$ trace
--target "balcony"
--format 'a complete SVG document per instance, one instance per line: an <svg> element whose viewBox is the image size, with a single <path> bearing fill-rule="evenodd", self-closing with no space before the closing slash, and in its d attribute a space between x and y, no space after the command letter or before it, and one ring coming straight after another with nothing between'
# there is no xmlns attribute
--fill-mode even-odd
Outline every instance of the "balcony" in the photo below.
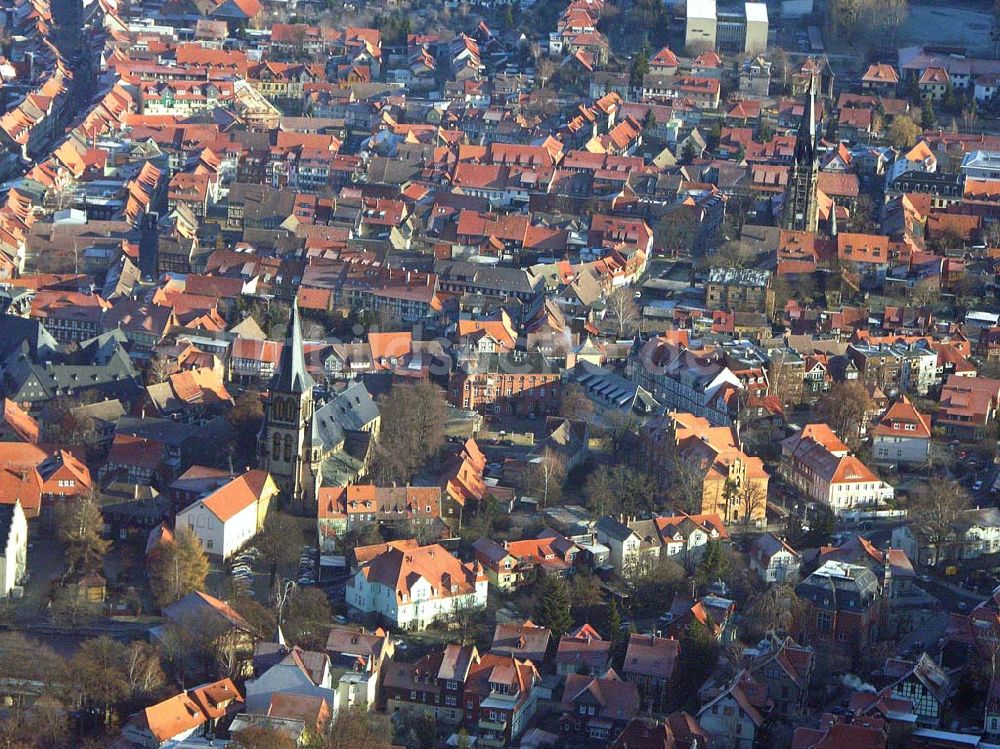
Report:
<svg viewBox="0 0 1000 749"><path fill-rule="evenodd" d="M478 725L481 731L489 731L503 733L507 726L506 720L500 721L494 721L486 719L480 719Z"/></svg>

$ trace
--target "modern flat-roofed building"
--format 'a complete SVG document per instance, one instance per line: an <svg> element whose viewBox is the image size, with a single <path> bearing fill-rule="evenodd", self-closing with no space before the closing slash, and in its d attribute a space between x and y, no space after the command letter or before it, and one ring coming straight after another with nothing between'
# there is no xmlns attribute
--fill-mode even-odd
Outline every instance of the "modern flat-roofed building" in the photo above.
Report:
<svg viewBox="0 0 1000 749"><path fill-rule="evenodd" d="M766 3L750 2L718 8L715 0L688 0L685 40L686 47L693 52L695 48L713 49L724 52L758 55L767 49L769 22Z"/></svg>
<svg viewBox="0 0 1000 749"><path fill-rule="evenodd" d="M716 0L687 0L687 14L685 34L685 47L692 48L715 49L717 31Z"/></svg>

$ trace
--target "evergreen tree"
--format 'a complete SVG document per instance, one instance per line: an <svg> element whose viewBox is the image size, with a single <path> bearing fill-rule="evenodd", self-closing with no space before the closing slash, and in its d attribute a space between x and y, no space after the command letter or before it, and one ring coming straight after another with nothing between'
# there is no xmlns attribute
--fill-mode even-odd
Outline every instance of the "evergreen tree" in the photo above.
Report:
<svg viewBox="0 0 1000 749"><path fill-rule="evenodd" d="M649 51L648 44L644 44L634 60L630 72L630 85L634 88L638 88L642 86L644 76L649 72Z"/></svg>
<svg viewBox="0 0 1000 749"><path fill-rule="evenodd" d="M621 636L621 618L616 599L612 598L607 611L607 622L608 638L613 642L617 641Z"/></svg>
<svg viewBox="0 0 1000 749"><path fill-rule="evenodd" d="M657 120L651 106L644 116L642 123L642 128L644 132L648 132L656 128L657 124Z"/></svg>
<svg viewBox="0 0 1000 749"><path fill-rule="evenodd" d="M513 29L515 25L515 19L512 5L508 4L505 11L504 21L506 28Z"/></svg>
<svg viewBox="0 0 1000 749"><path fill-rule="evenodd" d="M706 543L704 555L696 571L695 578L700 585L708 584L724 576L728 570L729 560L720 540L714 539Z"/></svg>
<svg viewBox="0 0 1000 749"><path fill-rule="evenodd" d="M690 708L696 706L697 691L716 668L720 647L709 627L695 620L688 628L680 644L680 660L677 683L678 708Z"/></svg>
<svg viewBox="0 0 1000 749"><path fill-rule="evenodd" d="M535 610L534 622L540 626L548 627L552 633L553 637L558 638L568 631L573 623L570 610L570 599L567 585L562 578L552 575L547 575L542 578Z"/></svg>
<svg viewBox="0 0 1000 749"><path fill-rule="evenodd" d="M921 111L921 127L925 130L931 129L934 125L936 120L932 102L930 98L926 98L923 103Z"/></svg>

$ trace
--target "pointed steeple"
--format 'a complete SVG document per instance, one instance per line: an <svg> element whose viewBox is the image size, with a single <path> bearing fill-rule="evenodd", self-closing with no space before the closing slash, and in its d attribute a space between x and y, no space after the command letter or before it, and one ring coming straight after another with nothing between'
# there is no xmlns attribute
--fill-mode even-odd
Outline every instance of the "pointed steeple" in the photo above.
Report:
<svg viewBox="0 0 1000 749"><path fill-rule="evenodd" d="M305 367L304 356L297 303L293 301L292 308L277 371L270 382L269 390L287 393L303 393L312 389L314 381Z"/></svg>
<svg viewBox="0 0 1000 749"><path fill-rule="evenodd" d="M838 231L836 213L836 204L835 199L832 202L830 211L830 221L829 226L830 236L836 238Z"/></svg>
<svg viewBox="0 0 1000 749"><path fill-rule="evenodd" d="M816 114L815 79L810 83L809 97L805 104L806 110L803 114L797 134L795 150L795 159L798 164L808 164L817 158L816 123Z"/></svg>

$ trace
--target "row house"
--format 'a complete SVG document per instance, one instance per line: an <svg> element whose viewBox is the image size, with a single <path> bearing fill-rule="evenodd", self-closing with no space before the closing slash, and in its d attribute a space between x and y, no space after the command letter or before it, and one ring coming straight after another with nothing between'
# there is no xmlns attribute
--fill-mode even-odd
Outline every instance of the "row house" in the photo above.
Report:
<svg viewBox="0 0 1000 749"><path fill-rule="evenodd" d="M390 714L400 713L413 716L426 715L446 725L459 727L464 722L466 701L464 697L464 691L472 666L480 661L481 657L475 645L460 645L451 643L445 646L443 650L434 650L414 663L389 661L386 665L382 683L382 698Z"/></svg>
<svg viewBox="0 0 1000 749"><path fill-rule="evenodd" d="M278 103L301 105L304 95L306 85L323 81L326 73L321 65L314 65L286 63L267 61L251 67L247 73L247 81L268 100Z"/></svg>
<svg viewBox="0 0 1000 749"><path fill-rule="evenodd" d="M558 369L541 354L514 351L509 353L485 353L466 360L459 370L452 373L449 379L449 399L452 404L463 409L496 414L539 415L553 413L562 399L562 379Z"/></svg>
<svg viewBox="0 0 1000 749"><path fill-rule="evenodd" d="M394 526L401 531L415 525L430 525L441 518L441 499L442 491L440 487L379 487L372 485L352 485L344 487L321 487L317 495L318 509L317 523L321 546L333 548L337 539L354 529L367 525Z"/></svg>
<svg viewBox="0 0 1000 749"><path fill-rule="evenodd" d="M672 557L687 565L695 564L704 553L709 542L723 543L729 540L729 533L719 516L710 514L691 515L679 514L671 516L660 516L647 520L639 520L632 518L603 516L594 527L598 542L608 547L610 564L621 574L629 574L647 567L655 567L660 558Z"/></svg>
<svg viewBox="0 0 1000 749"><path fill-rule="evenodd" d="M869 387L878 387L887 392L895 390L912 393L923 396L938 383L937 373L939 354L922 341L910 345L904 344L889 345L880 343L871 344L863 341L850 344L847 352L858 371L861 378Z"/></svg>
<svg viewBox="0 0 1000 749"><path fill-rule="evenodd" d="M994 507L979 509L969 509L962 512L950 524L950 530L943 538L938 536L938 531L932 531L918 523L913 523L894 529L892 536L892 546L902 550L908 558L921 565L932 566L942 563L974 559L983 555L996 553L1000 548L1000 510Z"/></svg>
<svg viewBox="0 0 1000 749"><path fill-rule="evenodd" d="M147 81L140 84L140 113L150 115L169 115L185 117L195 113L226 105L233 98L233 82L218 80L216 81L177 81L165 82Z"/></svg>
<svg viewBox="0 0 1000 749"><path fill-rule="evenodd" d="M838 515L859 508L877 508L892 500L894 493L893 487L882 480L858 458L848 454L848 448L826 424L810 424L782 442L782 456L779 470L783 478L811 500L824 504Z"/></svg>
<svg viewBox="0 0 1000 749"><path fill-rule="evenodd" d="M544 531L536 538L498 543L486 538L479 539L472 545L476 559L482 564L491 583L501 591L510 591L534 582L539 573L547 575L552 574L563 577L571 573L579 549L577 545L554 531Z"/></svg>
<svg viewBox="0 0 1000 749"><path fill-rule="evenodd" d="M940 399L940 407L934 418L934 426L943 428L948 435L961 439L970 440L982 439L994 425L998 407L1000 407L1000 381L983 377L968 377L953 373L947 379L942 389Z"/></svg>
<svg viewBox="0 0 1000 749"><path fill-rule="evenodd" d="M477 745L500 748L519 738L536 710L541 680L537 669L531 662L493 653L480 654L475 647L450 644L442 651L435 651L413 664L391 662L386 669L383 691L388 710L411 715L425 715L448 725L463 727L476 738Z"/></svg>
<svg viewBox="0 0 1000 749"><path fill-rule="evenodd" d="M643 342L637 341L630 351L626 364L626 376L652 394L654 398L668 410L687 412L706 419L716 426L729 425L732 421L729 405L730 398L744 388L740 380L727 366L717 361L714 352L687 349L686 343L660 337Z"/></svg>
<svg viewBox="0 0 1000 749"><path fill-rule="evenodd" d="M105 313L112 308L111 303L96 294L51 290L40 290L33 297L29 314L30 318L42 322L54 338L62 343L79 342L98 336L104 329L104 321Z"/></svg>

